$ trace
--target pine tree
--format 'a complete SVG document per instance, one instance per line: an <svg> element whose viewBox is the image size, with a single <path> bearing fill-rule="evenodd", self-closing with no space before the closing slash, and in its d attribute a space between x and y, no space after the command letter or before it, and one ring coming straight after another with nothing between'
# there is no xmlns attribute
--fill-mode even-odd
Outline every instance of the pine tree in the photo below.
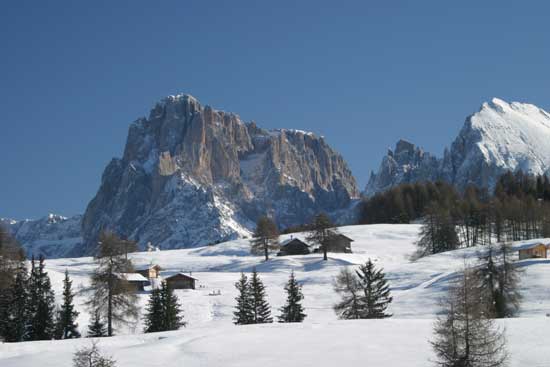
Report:
<svg viewBox="0 0 550 367"><path fill-rule="evenodd" d="M8 294L7 298L9 302L6 312L6 316L3 333L4 339L9 342L20 342L28 339L27 335L28 323L28 304L29 300L28 293L28 277L27 270L23 261L16 270L15 278L7 293Z"/></svg>
<svg viewBox="0 0 550 367"><path fill-rule="evenodd" d="M100 312L105 315L107 323L107 332L108 336L113 336L113 325L115 322L127 324L137 321L138 315L138 309L136 303L137 298L133 290L125 279L121 274L132 272L133 268L131 261L126 258L127 242L113 233L103 232L100 237L98 252L95 258L97 266L91 277L91 285L88 291L92 296L87 303L88 307L92 310L100 309Z"/></svg>
<svg viewBox="0 0 550 367"><path fill-rule="evenodd" d="M391 314L386 314L386 309L392 301L392 297L390 295L389 285L385 279L385 275L382 269L377 270L372 261L369 259L366 264L362 265L356 273L359 278L359 284L364 294L359 298L362 305L360 309L361 318L370 319L391 317Z"/></svg>
<svg viewBox="0 0 550 367"><path fill-rule="evenodd" d="M72 291L72 282L69 277L68 270L66 270L65 273L63 293L63 302L59 311L58 309L57 315L56 330L57 338L62 339L79 338L80 334L78 330L78 325L75 321L79 314L80 313L76 311L73 303L74 295Z"/></svg>
<svg viewBox="0 0 550 367"><path fill-rule="evenodd" d="M363 308L363 304L361 301L361 286L356 275L346 268L343 268L336 278L334 284L334 289L342 298L342 300L334 306L334 310L340 319L357 319L361 318Z"/></svg>
<svg viewBox="0 0 550 367"><path fill-rule="evenodd" d="M163 329L168 331L169 330L176 330L185 325L185 323L181 314L181 307L178 300L177 296L173 293L172 289L168 286L166 282L162 282L161 289L161 300L163 308Z"/></svg>
<svg viewBox="0 0 550 367"><path fill-rule="evenodd" d="M164 324L164 311L162 299L161 294L161 290L158 288L154 288L151 293L146 307L145 324L144 333L164 331L163 322Z"/></svg>
<svg viewBox="0 0 550 367"><path fill-rule="evenodd" d="M267 297L265 287L258 274L255 267L251 275L250 286L250 290L252 305L253 323L272 323L273 321L271 314L270 306L266 299Z"/></svg>
<svg viewBox="0 0 550 367"><path fill-rule="evenodd" d="M265 257L265 261L269 261L269 251L279 248L278 240L279 236L279 232L275 223L272 219L266 216L259 217L254 234L254 238L252 241L252 253L263 253Z"/></svg>
<svg viewBox="0 0 550 367"><path fill-rule="evenodd" d="M54 315L55 303L55 299L51 284L50 279L45 269L44 257L40 255L38 267L34 265L34 257L31 263L32 267L29 282L28 334L27 336L28 340L49 340L53 338L55 331Z"/></svg>
<svg viewBox="0 0 550 367"><path fill-rule="evenodd" d="M105 324L102 320L101 314L99 309L96 309L93 313L93 317L88 327L88 331L87 336L90 337L102 337L107 336L107 330Z"/></svg>
<svg viewBox="0 0 550 367"><path fill-rule="evenodd" d="M301 304L301 302L304 298L300 284L296 281L294 273L292 271L289 280L285 287L285 290L287 294L287 300L285 305L280 309L281 313L278 317L279 321L284 323L297 322L302 322L305 318L304 309Z"/></svg>
<svg viewBox="0 0 550 367"><path fill-rule="evenodd" d="M444 315L439 317L435 323L434 328L435 337L431 344L437 357L437 365L443 367L498 367L506 365L507 357L504 333L495 327L493 320L489 316L484 305L478 301L483 298L482 290L478 285L477 275L473 271L465 269L456 285L449 288L448 294L443 303Z"/></svg>
<svg viewBox="0 0 550 367"><path fill-rule="evenodd" d="M238 282L235 283L235 286L238 292L238 296L234 299L237 301L236 310L234 313L234 323L240 325L245 324L249 324L253 323L254 319L252 308L252 302L250 288L248 279L244 273L241 273L241 276Z"/></svg>

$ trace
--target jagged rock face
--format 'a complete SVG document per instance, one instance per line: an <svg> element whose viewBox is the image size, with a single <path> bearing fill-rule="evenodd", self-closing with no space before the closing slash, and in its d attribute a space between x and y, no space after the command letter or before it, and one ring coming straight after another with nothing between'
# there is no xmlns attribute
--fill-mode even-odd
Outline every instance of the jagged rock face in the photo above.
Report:
<svg viewBox="0 0 550 367"><path fill-rule="evenodd" d="M105 169L99 191L89 204L82 220L82 230L88 253L94 248L98 233L105 228L139 241L142 245L150 241L165 248L189 247L249 235L258 216L270 213L281 227L301 223L320 211L335 211L347 207L352 199L358 196L355 180L342 157L330 148L323 139L312 134L294 130L265 131L253 123L244 124L237 115L204 107L190 95L167 97L153 108L148 119L139 119L130 126L127 142L122 159L113 159Z"/></svg>
<svg viewBox="0 0 550 367"><path fill-rule="evenodd" d="M40 219L18 221L7 219L0 219L0 224L4 225L22 246L29 257L33 256L38 257L43 254L46 258L54 257L60 257L71 256L79 253L82 244L81 229L81 215L68 218L58 215L50 214Z"/></svg>
<svg viewBox="0 0 550 367"><path fill-rule="evenodd" d="M479 111L468 117L463 127L449 149L446 149L442 159L431 157L419 160L417 155L404 154L402 160L395 160L392 155L385 156L378 174L372 174L365 193L371 195L401 183L440 179L453 184L462 190L469 185L493 189L499 176L506 172L519 170L532 174L548 174L550 169L550 114L534 105L515 102L511 103L495 98L490 102L484 103Z"/></svg>
<svg viewBox="0 0 550 367"><path fill-rule="evenodd" d="M398 140L394 151L390 150L384 158L377 173L371 173L365 192L367 196L386 190L401 183L407 183L433 180L437 179L438 175L439 160L431 154L425 152L420 148L404 140Z"/></svg>

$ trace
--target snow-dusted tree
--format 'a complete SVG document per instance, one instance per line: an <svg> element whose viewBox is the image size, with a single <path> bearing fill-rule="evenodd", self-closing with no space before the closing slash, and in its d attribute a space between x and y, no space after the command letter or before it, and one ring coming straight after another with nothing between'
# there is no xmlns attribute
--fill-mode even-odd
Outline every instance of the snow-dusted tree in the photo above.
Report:
<svg viewBox="0 0 550 367"><path fill-rule="evenodd" d="M91 346L77 350L73 356L73 367L115 367L116 365L115 361L111 357L103 356L97 346L98 342L92 339Z"/></svg>
<svg viewBox="0 0 550 367"><path fill-rule="evenodd" d="M249 285L252 305L253 323L272 323L271 311L269 303L267 301L267 297L265 287L258 274L254 267L251 277Z"/></svg>
<svg viewBox="0 0 550 367"><path fill-rule="evenodd" d="M186 324L183 320L181 309L177 296L174 294L172 289L168 286L166 282L162 282L161 289L161 301L163 308L163 323L162 325L164 330L176 330L183 326Z"/></svg>
<svg viewBox="0 0 550 367"><path fill-rule="evenodd" d="M311 225L311 229L306 239L319 246L323 253L323 259L328 260L328 254L330 243L333 237L337 235L338 233L330 219L327 214L321 213L315 217Z"/></svg>
<svg viewBox="0 0 550 367"><path fill-rule="evenodd" d="M69 276L68 270L65 270L65 274L63 292L63 303L57 313L56 328L56 338L61 339L79 338L80 334L78 330L78 325L75 321L79 314L75 309L73 302L74 296L72 289L72 281Z"/></svg>
<svg viewBox="0 0 550 367"><path fill-rule="evenodd" d="M253 323L253 319L254 317L252 309L252 301L248 278L244 273L241 273L241 276L238 282L235 283L235 286L238 292L238 296L234 299L237 301L236 309L234 313L234 323L240 325L245 324L249 324Z"/></svg>
<svg viewBox="0 0 550 367"><path fill-rule="evenodd" d="M102 319L100 311L97 309L93 311L91 321L88 327L88 331L87 336L92 338L97 337L102 337L107 336L107 331L106 326Z"/></svg>
<svg viewBox="0 0 550 367"><path fill-rule="evenodd" d="M368 259L367 263L360 266L359 270L356 273L359 279L359 284L362 290L362 294L360 297L360 301L361 305L360 310L361 318L370 319L391 317L391 314L386 313L387 308L392 301L392 297L390 295L389 285L385 279L385 275L382 269L377 269L371 260Z"/></svg>
<svg viewBox="0 0 550 367"><path fill-rule="evenodd" d="M164 331L163 324L163 319L164 313L163 304L161 296L161 292L160 288L154 288L149 297L148 303L146 307L146 311L144 323L145 325L144 332L146 333Z"/></svg>
<svg viewBox="0 0 550 367"><path fill-rule="evenodd" d="M346 319L360 319L363 311L363 304L361 300L362 289L357 276L348 269L344 268L340 272L336 278L334 284L334 289L343 299L333 307L339 318Z"/></svg>
<svg viewBox="0 0 550 367"><path fill-rule="evenodd" d="M91 285L87 292L92 294L86 305L92 310L98 310L107 318L107 332L108 336L113 336L113 323L115 322L127 324L137 320L138 316L138 310L136 302L136 296L133 290L125 279L123 274L128 273L133 271L133 267L130 261L126 257L126 253L125 240L120 239L116 234L103 232L100 236L98 252L95 258L97 265L91 277Z"/></svg>
<svg viewBox="0 0 550 367"><path fill-rule="evenodd" d="M36 267L34 257L31 262L31 272L29 280L28 326L27 335L27 340L49 340L54 337L55 329L54 315L55 305L55 297L51 285L50 279L45 269L44 257L40 256L38 265Z"/></svg>
<svg viewBox="0 0 550 367"><path fill-rule="evenodd" d="M269 251L279 248L279 244L278 242L279 236L279 232L277 226L274 221L270 218L266 216L262 216L258 220L252 241L252 252L256 254L263 253L267 262L269 259Z"/></svg>
<svg viewBox="0 0 550 367"><path fill-rule="evenodd" d="M304 309L301 303L304 298L301 285L297 282L293 271L290 276L290 277L285 287L285 290L287 294L287 299L285 305L280 309L281 313L278 317L279 322L287 323L292 322L302 322L305 318Z"/></svg>
<svg viewBox="0 0 550 367"><path fill-rule="evenodd" d="M436 364L442 367L498 367L506 365L507 356L504 332L496 327L485 306L480 300L484 297L477 275L471 270L465 269L457 283L449 288L448 294L442 302L444 314L437 319L434 326L435 337L431 343L437 357Z"/></svg>

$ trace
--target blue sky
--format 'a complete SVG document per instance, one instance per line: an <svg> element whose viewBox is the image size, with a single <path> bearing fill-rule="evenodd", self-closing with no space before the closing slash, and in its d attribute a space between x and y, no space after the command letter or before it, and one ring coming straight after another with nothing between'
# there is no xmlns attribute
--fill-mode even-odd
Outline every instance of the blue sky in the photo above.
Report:
<svg viewBox="0 0 550 367"><path fill-rule="evenodd" d="M476 111L482 102L496 95L506 100L527 101L550 110L550 57L548 17L550 6L547 2L466 1L462 2L438 1L209 1L2 1L0 16L1 63L0 68L0 152L2 168L0 183L0 217L36 218L51 212L67 215L82 213L99 186L102 170L112 157L122 155L128 124L147 113L154 103L165 95L186 92L217 108L232 111L267 128L293 128L309 130L326 137L329 143L345 157L362 188L371 170L376 169L386 149L403 137L439 155L457 134L466 116Z"/></svg>

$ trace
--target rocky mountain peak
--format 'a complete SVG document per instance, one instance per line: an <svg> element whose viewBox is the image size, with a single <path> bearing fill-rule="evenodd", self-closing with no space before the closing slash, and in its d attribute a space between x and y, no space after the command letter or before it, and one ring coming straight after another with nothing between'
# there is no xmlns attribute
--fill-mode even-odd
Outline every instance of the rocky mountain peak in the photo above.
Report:
<svg viewBox="0 0 550 367"><path fill-rule="evenodd" d="M128 136L122 159L113 159L104 172L101 186L96 196L89 204L83 219L82 228L85 242L92 247L97 234L103 229L110 229L143 243L150 241L165 247L187 247L250 234L258 217L270 213L282 227L302 223L319 211L335 211L347 207L358 194L355 181L343 158L322 139L309 132L286 129L270 131L261 128L254 122L244 123L237 114L217 110L200 104L196 98L183 94L167 97L155 104L148 117L139 119L130 125Z"/></svg>
<svg viewBox="0 0 550 367"><path fill-rule="evenodd" d="M548 174L550 167L550 114L535 105L516 102L509 103L499 98L493 98L488 102L483 103L478 111L468 117L458 135L449 148L446 148L443 158L439 159L417 148L412 149L412 144L399 141L395 150L402 152L397 160L397 153L385 156L378 172L371 176L365 192L370 195L389 188L400 183L439 179L455 184L460 190L471 184L492 189L500 175L509 170L513 171L518 170L533 174Z"/></svg>

